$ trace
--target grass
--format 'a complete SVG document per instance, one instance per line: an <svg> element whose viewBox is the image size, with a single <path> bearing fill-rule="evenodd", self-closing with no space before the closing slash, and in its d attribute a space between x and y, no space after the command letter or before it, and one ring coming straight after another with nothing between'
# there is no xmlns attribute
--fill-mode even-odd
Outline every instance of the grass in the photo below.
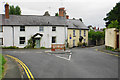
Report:
<svg viewBox="0 0 120 80"><path fill-rule="evenodd" d="M1 55L3 54L0 54L0 80L2 79L2 74L4 71L4 65L6 62L5 58Z"/></svg>

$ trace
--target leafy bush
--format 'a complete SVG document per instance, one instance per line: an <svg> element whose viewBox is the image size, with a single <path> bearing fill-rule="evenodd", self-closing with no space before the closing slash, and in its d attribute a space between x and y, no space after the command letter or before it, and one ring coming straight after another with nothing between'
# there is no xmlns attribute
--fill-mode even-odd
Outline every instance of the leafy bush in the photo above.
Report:
<svg viewBox="0 0 120 80"><path fill-rule="evenodd" d="M33 43L32 36L28 41L27 45L23 48L33 48L34 44Z"/></svg>
<svg viewBox="0 0 120 80"><path fill-rule="evenodd" d="M86 44L84 41L83 46L87 46L87 42Z"/></svg>
<svg viewBox="0 0 120 80"><path fill-rule="evenodd" d="M2 47L2 49L18 49L19 47L14 46L4 47L6 46Z"/></svg>
<svg viewBox="0 0 120 80"><path fill-rule="evenodd" d="M45 47L41 47L41 49L47 49Z"/></svg>
<svg viewBox="0 0 120 80"><path fill-rule="evenodd" d="M83 46L83 43L78 42L77 46L78 44L78 48L79 47Z"/></svg>

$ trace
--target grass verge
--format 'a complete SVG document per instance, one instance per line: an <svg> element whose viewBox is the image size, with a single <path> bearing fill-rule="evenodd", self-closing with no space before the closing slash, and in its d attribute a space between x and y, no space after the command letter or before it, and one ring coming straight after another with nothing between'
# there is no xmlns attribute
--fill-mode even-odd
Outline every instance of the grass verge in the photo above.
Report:
<svg viewBox="0 0 120 80"><path fill-rule="evenodd" d="M0 52L0 80L2 79L2 74L4 71L4 65L6 62L6 61L2 54Z"/></svg>

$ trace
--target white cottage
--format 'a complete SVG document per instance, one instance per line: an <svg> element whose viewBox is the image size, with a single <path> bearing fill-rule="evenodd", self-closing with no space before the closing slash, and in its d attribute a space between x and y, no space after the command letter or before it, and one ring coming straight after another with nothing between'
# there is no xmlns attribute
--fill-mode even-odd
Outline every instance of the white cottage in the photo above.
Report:
<svg viewBox="0 0 120 80"><path fill-rule="evenodd" d="M45 16L29 15L9 15L9 6L7 3L5 6L5 16L4 14L0 14L0 45L5 46L14 46L18 47L23 48L27 45L29 39L32 37L33 43L36 45L33 47L38 48L42 47L51 48L51 44L65 44L67 39L67 30L66 19L64 17L58 16Z"/></svg>

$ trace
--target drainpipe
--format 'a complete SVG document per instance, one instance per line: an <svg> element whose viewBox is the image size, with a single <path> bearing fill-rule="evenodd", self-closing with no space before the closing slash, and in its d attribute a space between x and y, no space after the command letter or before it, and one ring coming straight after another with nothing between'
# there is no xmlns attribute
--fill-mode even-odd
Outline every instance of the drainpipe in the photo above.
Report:
<svg viewBox="0 0 120 80"><path fill-rule="evenodd" d="M13 47L14 45L14 27L12 25L12 29L13 39Z"/></svg>

